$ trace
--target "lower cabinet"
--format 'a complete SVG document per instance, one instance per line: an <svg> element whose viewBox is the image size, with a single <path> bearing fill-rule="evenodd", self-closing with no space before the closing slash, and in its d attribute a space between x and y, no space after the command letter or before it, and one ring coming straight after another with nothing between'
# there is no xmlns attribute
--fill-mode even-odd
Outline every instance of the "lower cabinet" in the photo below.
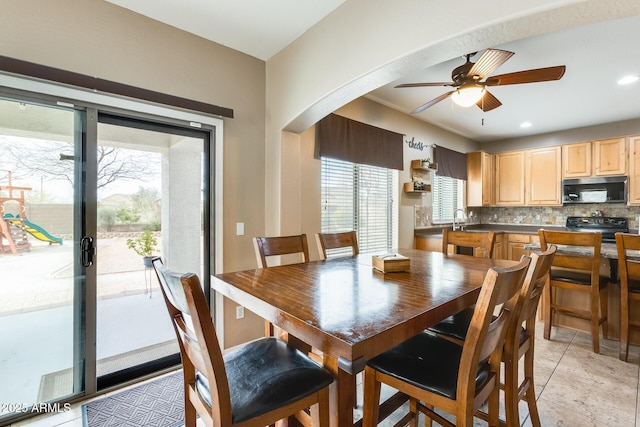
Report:
<svg viewBox="0 0 640 427"><path fill-rule="evenodd" d="M531 243L534 243L539 241L538 235L522 234L514 234L510 233L506 234L507 244L506 259L517 261L519 261L523 255L529 255L530 250L525 249L525 246Z"/></svg>
<svg viewBox="0 0 640 427"><path fill-rule="evenodd" d="M432 236L420 236L415 238L415 249L439 252L442 250L442 237L439 235Z"/></svg>
<svg viewBox="0 0 640 427"><path fill-rule="evenodd" d="M492 258L495 259L504 259L503 243L504 235L503 233L496 233L494 243L493 254Z"/></svg>
<svg viewBox="0 0 640 427"><path fill-rule="evenodd" d="M531 243L539 242L538 234L524 234L497 232L495 235L493 254L492 259L507 259L519 261L522 255L529 255L531 251L525 249L525 246ZM435 235L433 236L419 236L415 237L415 249L440 252L442 249L442 239L441 235ZM474 249L474 256L484 256L479 249Z"/></svg>

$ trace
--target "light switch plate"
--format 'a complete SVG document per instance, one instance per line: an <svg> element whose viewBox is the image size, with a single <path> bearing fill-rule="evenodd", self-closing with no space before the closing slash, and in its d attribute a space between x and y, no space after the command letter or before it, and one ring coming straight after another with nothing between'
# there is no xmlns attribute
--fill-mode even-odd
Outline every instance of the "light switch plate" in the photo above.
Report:
<svg viewBox="0 0 640 427"><path fill-rule="evenodd" d="M240 222L239 221L236 225L236 235L240 236L244 235L244 223Z"/></svg>

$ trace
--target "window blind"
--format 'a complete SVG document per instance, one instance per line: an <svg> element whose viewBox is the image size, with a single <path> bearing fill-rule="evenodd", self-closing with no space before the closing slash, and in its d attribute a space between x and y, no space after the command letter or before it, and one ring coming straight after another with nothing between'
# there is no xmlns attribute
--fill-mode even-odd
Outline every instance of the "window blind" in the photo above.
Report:
<svg viewBox="0 0 640 427"><path fill-rule="evenodd" d="M360 252L380 252L388 250L392 246L394 229L393 225L392 194L393 171L385 168L357 164L323 157L321 161L322 232L338 232L356 230ZM350 254L351 248L328 251L328 256Z"/></svg>
<svg viewBox="0 0 640 427"><path fill-rule="evenodd" d="M455 209L464 209L464 195L463 191L464 181L458 179L445 176L440 176L432 172L432 192L433 196L432 209L432 214L433 222L452 222Z"/></svg>

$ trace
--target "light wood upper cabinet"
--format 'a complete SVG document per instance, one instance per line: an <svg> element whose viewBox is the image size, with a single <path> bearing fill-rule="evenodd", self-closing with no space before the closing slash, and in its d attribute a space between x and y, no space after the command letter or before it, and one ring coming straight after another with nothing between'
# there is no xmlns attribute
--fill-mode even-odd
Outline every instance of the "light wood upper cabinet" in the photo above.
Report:
<svg viewBox="0 0 640 427"><path fill-rule="evenodd" d="M593 175L598 176L605 176L626 175L626 138L615 138L611 139L594 141L593 146L594 166Z"/></svg>
<svg viewBox="0 0 640 427"><path fill-rule="evenodd" d="M629 138L629 170L628 205L640 205L640 136L634 136Z"/></svg>
<svg viewBox="0 0 640 427"><path fill-rule="evenodd" d="M475 152L471 153L467 153L467 206L471 207L482 206L489 206L493 205L495 200L494 172L494 167L493 156L485 152Z"/></svg>
<svg viewBox="0 0 640 427"><path fill-rule="evenodd" d="M544 205L549 206L562 204L561 187L561 150L559 146L530 150L526 151L525 190L525 199L527 205Z"/></svg>
<svg viewBox="0 0 640 427"><path fill-rule="evenodd" d="M496 205L525 205L524 187L525 165L525 151L514 151L512 152L499 153L495 155L496 202Z"/></svg>
<svg viewBox="0 0 640 427"><path fill-rule="evenodd" d="M563 178L570 178L589 177L592 173L592 153L591 142L585 142L576 144L564 145L562 147Z"/></svg>
<svg viewBox="0 0 640 427"><path fill-rule="evenodd" d="M563 178L576 178L596 176L613 176L626 174L626 138L617 138L572 144L562 146L562 150Z"/></svg>

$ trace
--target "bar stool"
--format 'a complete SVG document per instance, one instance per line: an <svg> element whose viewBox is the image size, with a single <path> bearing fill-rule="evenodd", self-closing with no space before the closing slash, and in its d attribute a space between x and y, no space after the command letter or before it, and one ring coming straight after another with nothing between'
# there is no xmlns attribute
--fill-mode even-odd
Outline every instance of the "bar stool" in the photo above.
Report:
<svg viewBox="0 0 640 427"><path fill-rule="evenodd" d="M550 339L550 334L556 312L561 314L588 320L590 324L593 351L599 354L599 329L602 324L603 336L607 338L607 299L606 288L610 278L600 275L601 246L602 236L600 232L585 232L553 231L540 229L539 232L541 250L545 250L552 244L558 246L558 251L555 256L551 267L549 285L546 289L544 303L544 339ZM590 301L589 310L561 303L556 296L559 289L587 294Z"/></svg>
<svg viewBox="0 0 640 427"><path fill-rule="evenodd" d="M620 331L619 360L628 361L629 343L629 333L631 328L640 328L640 321L631 319L630 312L630 304L635 301L636 302L640 301L640 259L638 259L638 253L630 254L626 251L640 251L640 235L635 235L624 233L616 233L615 237L618 255L618 260L621 298L620 315ZM635 258L631 258L634 254Z"/></svg>
<svg viewBox="0 0 640 427"><path fill-rule="evenodd" d="M514 320L507 331L502 358L505 376L504 380L506 424L510 426L519 425L519 413L518 404L520 400L526 400L528 406L531 422L534 427L541 427L535 396L534 377L534 349L536 316L538 304L544 288L547 282L551 264L557 248L553 246L543 253L532 253L530 267L521 290L519 299L513 311ZM427 329L429 331L463 346L473 314L473 309L466 309ZM524 358L523 380L519 383L519 361ZM484 420L488 419L488 414L480 412L475 414Z"/></svg>
<svg viewBox="0 0 640 427"><path fill-rule="evenodd" d="M424 413L428 418L446 426L454 425L434 411L434 406L456 416L456 426L472 427L475 413L485 402L489 403L490 425L498 425L499 386L500 366L505 335L530 263L530 257L524 257L520 263L510 268L492 268L487 273L469 325L469 332L463 346L425 332L414 337L370 360L365 368L365 390L363 427L377 426L381 385L384 383L410 396L410 414L401 421L416 424L418 412Z"/></svg>

